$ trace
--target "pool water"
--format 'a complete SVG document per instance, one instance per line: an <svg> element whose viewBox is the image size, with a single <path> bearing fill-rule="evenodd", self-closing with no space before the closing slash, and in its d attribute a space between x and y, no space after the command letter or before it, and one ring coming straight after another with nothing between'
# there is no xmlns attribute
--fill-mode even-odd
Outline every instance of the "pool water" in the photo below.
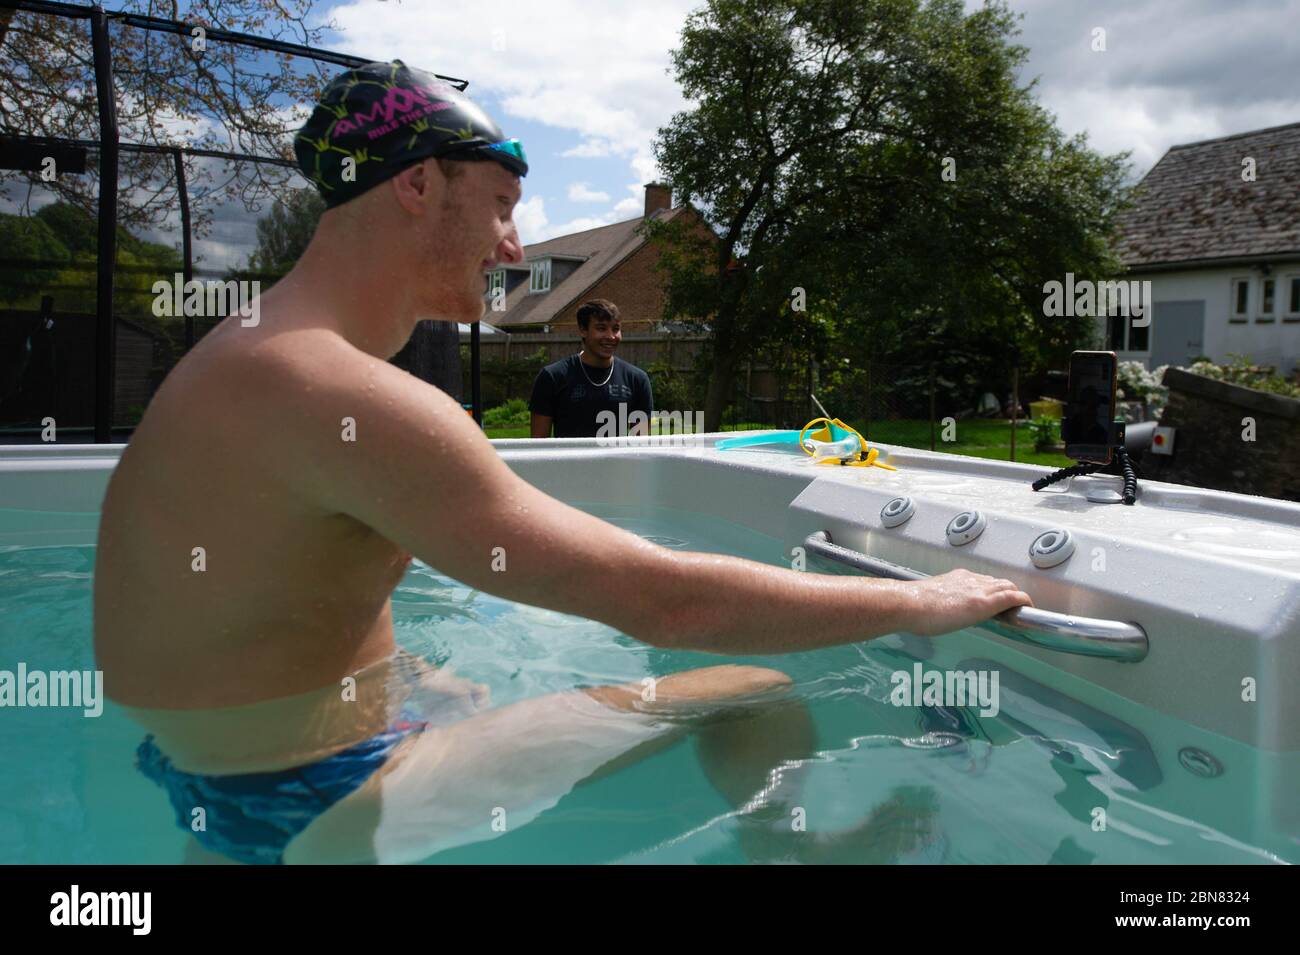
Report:
<svg viewBox="0 0 1300 955"><path fill-rule="evenodd" d="M431 863L729 863L787 861L942 863L1247 863L1300 861L1300 838L1272 826L1260 795L1278 780L1293 779L1297 754L1271 754L1201 731L1025 657L1014 669L989 662L990 641L970 631L928 641L902 636L804 653L753 659L654 649L594 622L502 600L471 590L416 561L392 597L397 640L408 651L490 686L494 706L581 686L628 682L721 662L752 662L788 672L816 727L816 747L804 757L777 768L780 785L739 807L728 802L709 782L690 736L619 771L576 787L541 815L517 829L433 855ZM141 731L110 703L99 718L83 718L80 710L0 707L0 863L175 863L188 836L177 828L162 791L132 768ZM0 545L0 669L91 669L92 547ZM583 509L666 546L734 554L774 564L787 562L779 541L718 519L658 508L591 505ZM997 668L1001 679L998 715L981 717L978 706L893 706L891 673ZM0 530L85 526L94 515L36 515L0 511ZM778 836L754 839L756 828Z"/></svg>

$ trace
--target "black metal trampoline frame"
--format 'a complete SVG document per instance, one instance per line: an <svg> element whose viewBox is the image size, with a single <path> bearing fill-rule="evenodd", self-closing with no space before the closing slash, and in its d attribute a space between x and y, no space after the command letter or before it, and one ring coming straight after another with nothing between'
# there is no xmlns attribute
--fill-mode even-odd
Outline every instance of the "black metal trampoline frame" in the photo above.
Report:
<svg viewBox="0 0 1300 955"><path fill-rule="evenodd" d="M195 25L175 20L47 0L0 0L0 7L26 12L90 21L100 136L98 140L88 140L8 135L0 138L0 168L24 169L33 150L45 149L74 159L89 148L99 150L98 240L96 289L94 442L111 443L116 365L115 325L113 317L114 273L117 251L118 165L120 152L165 154L173 156L181 216L183 269L185 282L193 278L191 221L183 161L185 155L296 167L291 160L218 150L119 142L109 24L115 22L145 30L189 37ZM288 42L213 28L204 27L207 38L259 50L282 53L353 68L373 60ZM474 322L471 334L471 383L474 419L481 424L479 362L479 325ZM186 350L194 344L193 318L186 318ZM463 91L468 85L468 80L434 74Z"/></svg>

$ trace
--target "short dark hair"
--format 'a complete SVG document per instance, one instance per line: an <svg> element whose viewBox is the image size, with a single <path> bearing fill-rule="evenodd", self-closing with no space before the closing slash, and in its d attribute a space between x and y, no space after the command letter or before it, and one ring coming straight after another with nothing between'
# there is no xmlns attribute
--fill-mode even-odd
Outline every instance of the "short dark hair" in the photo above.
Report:
<svg viewBox="0 0 1300 955"><path fill-rule="evenodd" d="M592 319L603 319L611 321L619 319L619 309L613 302L603 299L593 299L582 304L577 311L576 315L578 324L583 330L587 329Z"/></svg>
<svg viewBox="0 0 1300 955"><path fill-rule="evenodd" d="M436 161L445 178L451 180L458 178L464 170L464 168L461 162L439 157Z"/></svg>

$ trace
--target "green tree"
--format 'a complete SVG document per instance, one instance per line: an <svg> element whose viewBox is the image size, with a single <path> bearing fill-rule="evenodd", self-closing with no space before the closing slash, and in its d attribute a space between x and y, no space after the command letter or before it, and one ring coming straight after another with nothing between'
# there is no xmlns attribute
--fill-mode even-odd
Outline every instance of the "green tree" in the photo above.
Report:
<svg viewBox="0 0 1300 955"><path fill-rule="evenodd" d="M41 207L33 216L0 216L0 244L12 259L41 264L34 267L15 264L0 271L0 299L24 307L35 308L42 294L53 293L56 309L66 312L94 312L97 298L95 275L98 240L96 218L72 203L58 202ZM181 254L170 246L141 239L119 225L115 285L119 313L139 315L153 299L152 286L157 279L171 280L182 267Z"/></svg>
<svg viewBox="0 0 1300 955"><path fill-rule="evenodd" d="M97 232L95 216L80 207L68 202L55 202L42 207L35 212L32 218L41 222L51 229L74 256L94 259L97 248Z"/></svg>
<svg viewBox="0 0 1300 955"><path fill-rule="evenodd" d="M9 304L40 293L56 281L61 267L71 259L69 249L46 223L31 217L0 213L0 246L7 261L0 270L0 303ZM41 263L29 267L26 263Z"/></svg>
<svg viewBox="0 0 1300 955"><path fill-rule="evenodd" d="M42 207L31 218L48 226L79 262L94 263L98 248L98 229L96 216L72 203L59 201ZM178 270L183 266L180 252L172 246L142 239L131 233L125 226L119 225L117 231L118 265L141 263L160 266L163 270Z"/></svg>
<svg viewBox="0 0 1300 955"><path fill-rule="evenodd" d="M281 275L291 268L306 248L326 207L314 188L290 190L285 200L277 200L269 213L257 221L258 244L249 261L249 269L254 272Z"/></svg>
<svg viewBox="0 0 1300 955"><path fill-rule="evenodd" d="M1111 266L1107 234L1123 196L1124 157L1099 157L1080 139L1066 140L1015 77L1027 51L1012 43L1016 19L998 2L966 15L961 0L711 0L688 19L672 62L685 96L695 104L658 132L655 154L675 193L698 207L719 236L715 246L682 225L650 226L668 274L667 317L690 316L709 323L713 351L705 411L706 427L717 427L741 361L762 350L802 348L815 357L871 348L875 354L904 348L936 355L969 347L1046 353L1076 340L1085 321L1043 320L1041 282L1070 270L1082 277L1104 275Z"/></svg>

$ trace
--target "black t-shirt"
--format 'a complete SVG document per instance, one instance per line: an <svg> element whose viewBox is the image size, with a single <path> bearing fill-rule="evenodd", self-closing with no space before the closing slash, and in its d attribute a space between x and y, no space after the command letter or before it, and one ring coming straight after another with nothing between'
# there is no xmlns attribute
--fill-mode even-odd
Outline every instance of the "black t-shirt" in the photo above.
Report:
<svg viewBox="0 0 1300 955"><path fill-rule="evenodd" d="M631 430L630 415L639 410L649 417L653 406L652 388L648 375L637 367L614 356L612 369L595 368L582 362L578 353L544 367L535 381L529 408L533 413L553 418L555 437L595 437L599 431L606 436L616 432L620 436ZM601 427L610 417L597 418L601 411L612 412L613 426ZM626 407L620 416L620 404Z"/></svg>

